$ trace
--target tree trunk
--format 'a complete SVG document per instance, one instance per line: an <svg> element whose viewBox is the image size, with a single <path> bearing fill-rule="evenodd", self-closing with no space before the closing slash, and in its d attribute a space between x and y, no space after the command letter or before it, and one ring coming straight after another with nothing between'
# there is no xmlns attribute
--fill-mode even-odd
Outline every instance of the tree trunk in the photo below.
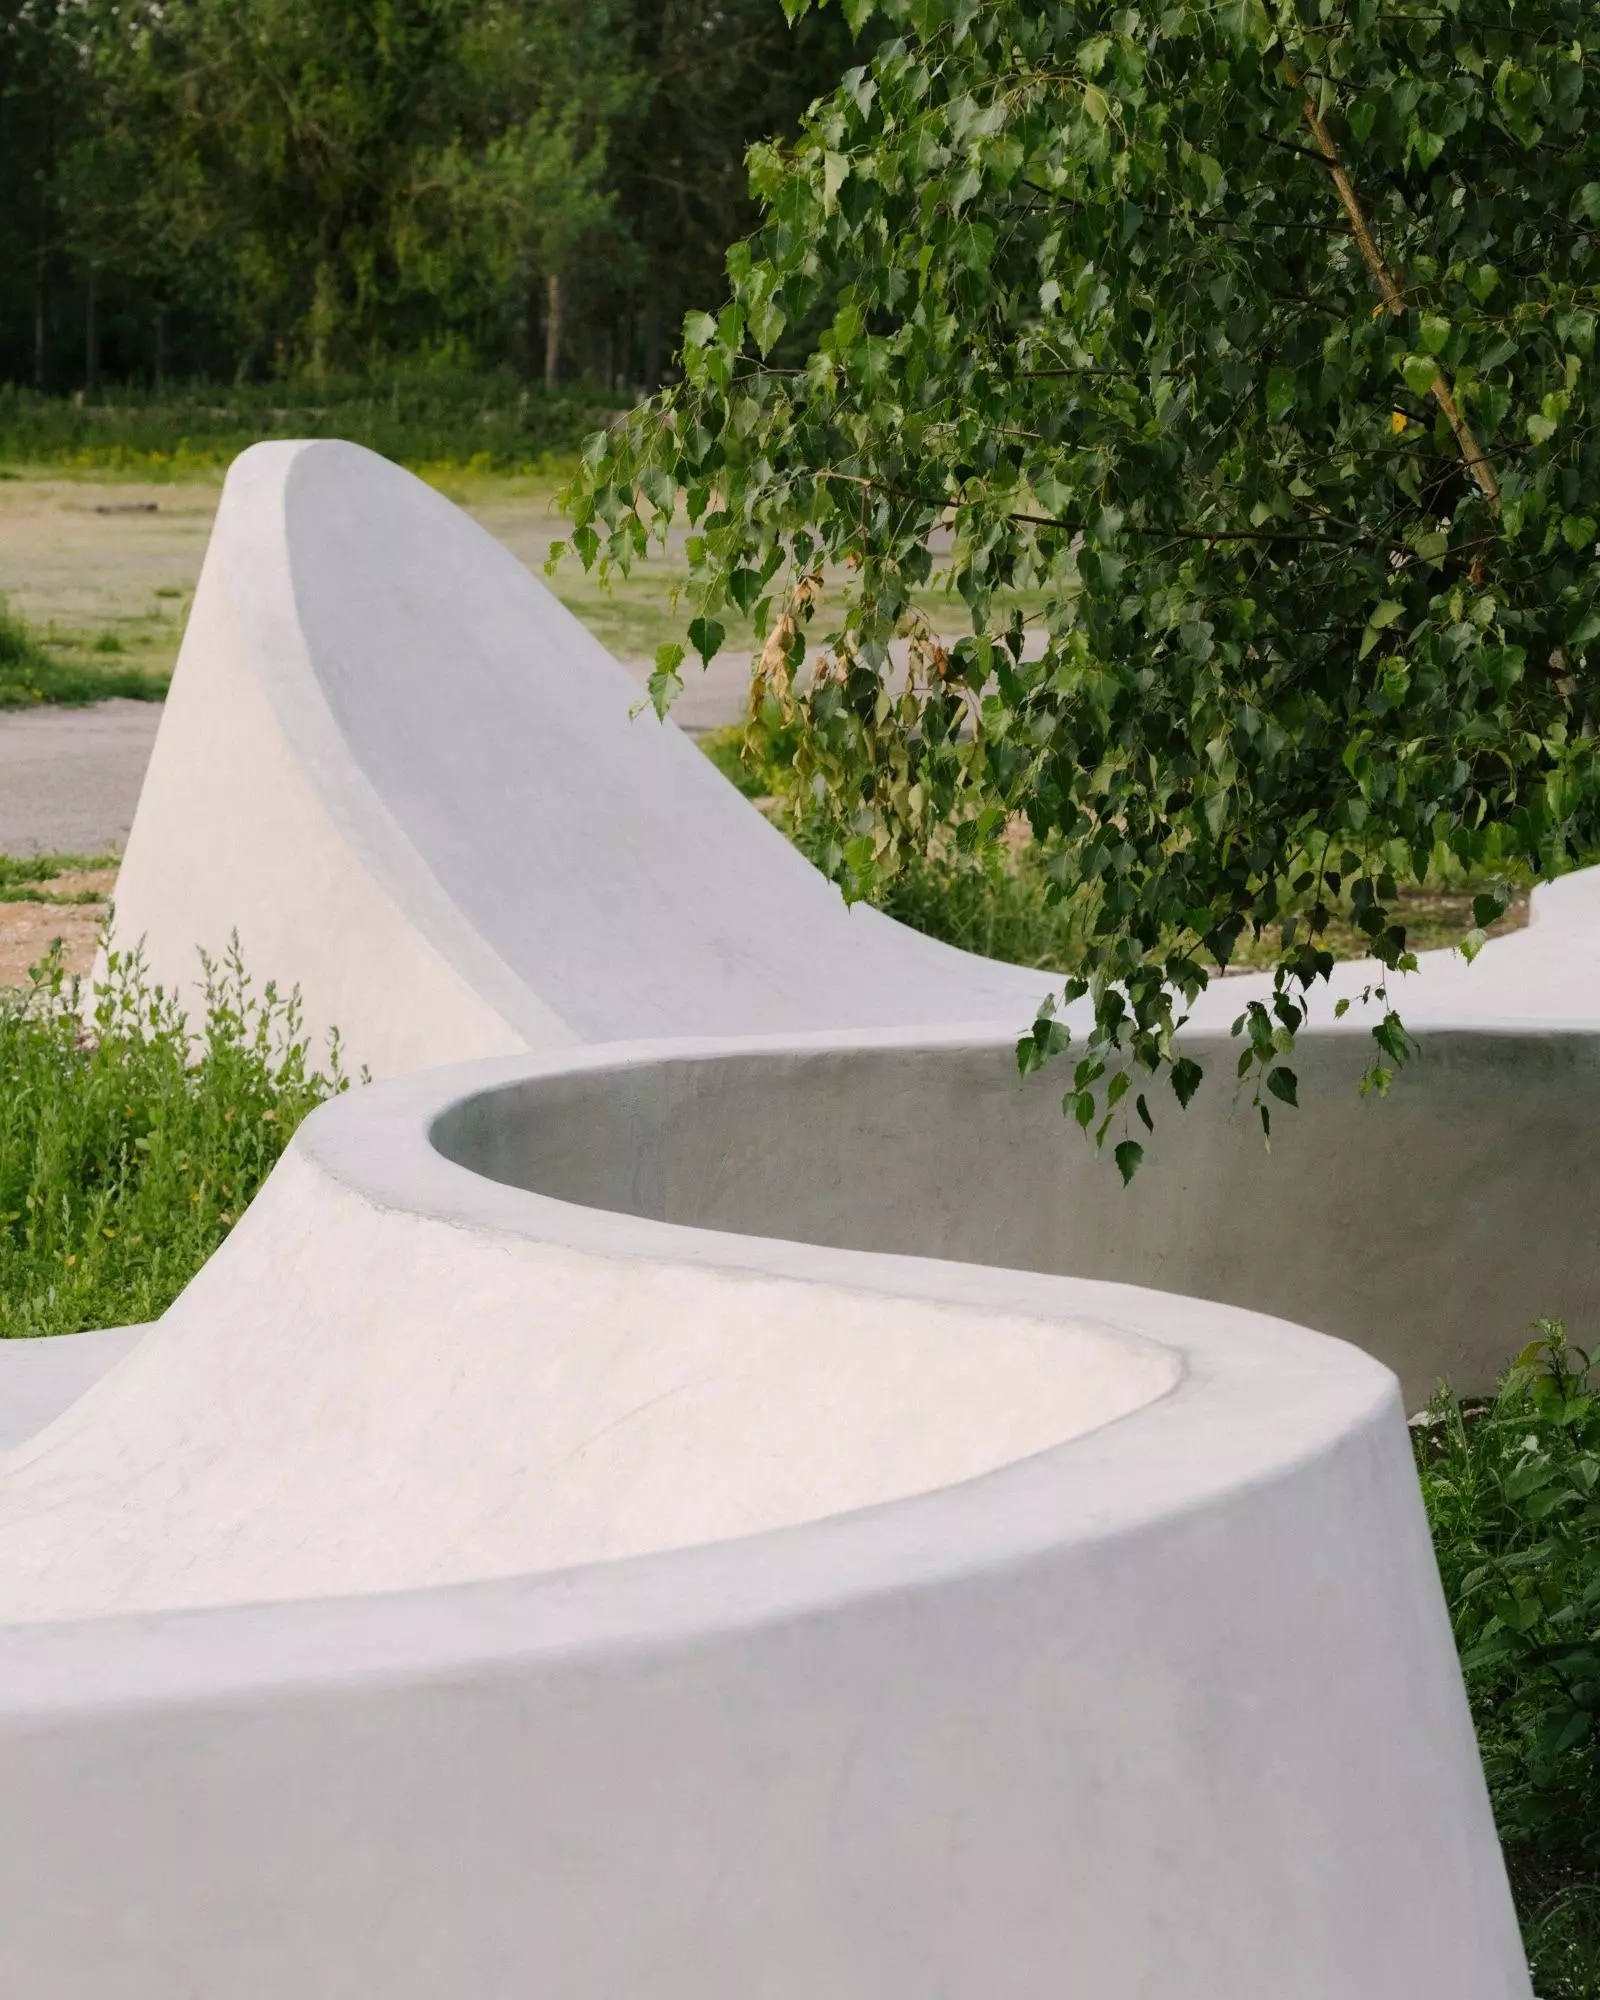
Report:
<svg viewBox="0 0 1600 2000"><path fill-rule="evenodd" d="M545 333L544 382L547 389L554 389L558 383L563 330L563 289L560 274L551 274L547 280L547 303Z"/></svg>
<svg viewBox="0 0 1600 2000"><path fill-rule="evenodd" d="M97 265L92 259L88 267L86 300L84 384L86 397L94 397L99 385L99 363L97 309Z"/></svg>
<svg viewBox="0 0 1600 2000"><path fill-rule="evenodd" d="M155 391L158 395L164 389L165 365L165 310L158 306L154 314L154 351L153 382Z"/></svg>
<svg viewBox="0 0 1600 2000"><path fill-rule="evenodd" d="M645 307L642 386L648 394L653 394L660 385L661 373L661 319L658 298L652 293Z"/></svg>
<svg viewBox="0 0 1600 2000"><path fill-rule="evenodd" d="M47 241L41 231L37 252L35 277L33 383L35 390L42 393L45 387L47 340L47 293L46 288L48 253Z"/></svg>

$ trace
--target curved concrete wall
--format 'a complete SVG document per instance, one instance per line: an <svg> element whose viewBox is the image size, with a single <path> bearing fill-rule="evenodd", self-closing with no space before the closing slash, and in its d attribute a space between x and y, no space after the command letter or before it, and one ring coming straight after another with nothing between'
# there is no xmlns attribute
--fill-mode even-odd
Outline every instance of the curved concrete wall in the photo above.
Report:
<svg viewBox="0 0 1600 2000"><path fill-rule="evenodd" d="M4 1464L0 1520L0 1898L18 1987L58 1997L515 1994L701 2000L946 1993L971 2000L1180 1992L1200 2000L1411 2000L1422 1990L1492 2000L1528 1991L1391 1375L1356 1350L1257 1315L1113 1285L652 1220L608 1137L667 1105L688 1172L722 1104L748 1228L789 1229L795 1181L743 1155L736 1109L766 1063L776 1112L796 1110L795 1078L836 1076L837 1048L736 1052L736 1089L710 1089L685 1121L681 1056L607 1051L406 1080L327 1107L308 1122L256 1208L175 1311L68 1416ZM556 1127L595 1132L587 1206L476 1173L450 1151L539 1180L571 1172L570 1151L531 1169Z"/></svg>
<svg viewBox="0 0 1600 2000"><path fill-rule="evenodd" d="M1268 1153L1253 1113L1226 1082L1237 1045L1195 1036L1186 1044L1208 1064L1208 1081L1187 1114L1171 1107L1128 1190L1060 1112L1058 1081L1049 1071L1019 1082L1009 1041L818 1046L800 1053L689 1047L636 1071L581 1064L463 1104L438 1135L446 1152L527 1188L697 1226L764 1232L776 1216L792 1238L1144 1284L1276 1314L1353 1341L1397 1371L1412 1410L1445 1378L1464 1393L1488 1390L1534 1314L1549 1311L1582 1327L1600 1311L1600 1243L1592 1179L1572 1167L1589 1156L1600 1119L1600 1039L1568 1032L1435 1033L1427 1038L1413 1075L1384 1103L1358 1095L1363 1041L1343 1034L1304 1037L1297 1059L1307 1111L1280 1122Z"/></svg>

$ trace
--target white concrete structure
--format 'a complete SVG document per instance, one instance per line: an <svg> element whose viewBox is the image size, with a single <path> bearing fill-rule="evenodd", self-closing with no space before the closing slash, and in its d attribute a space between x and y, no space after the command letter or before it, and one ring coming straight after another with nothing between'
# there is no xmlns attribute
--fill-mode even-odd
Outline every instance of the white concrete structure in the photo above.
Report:
<svg viewBox="0 0 1600 2000"><path fill-rule="evenodd" d="M630 718L642 700L635 682L525 568L469 518L411 476L353 445L259 444L230 471L118 886L118 933L143 940L152 970L172 986L194 981L197 944L219 952L237 928L248 961L303 989L315 1028L335 1024L376 1076L435 1063L649 1033L766 1032L817 1025L882 1026L1017 1015L1040 997L1044 981L936 944L865 908L852 910L675 728Z"/></svg>
<svg viewBox="0 0 1600 2000"><path fill-rule="evenodd" d="M1586 1160L1600 1099L1590 879L1539 892L1533 928L1464 966L1431 963L1405 1005L1425 1052L1386 1105L1358 1100L1356 1025L1309 1031L1296 1058L1310 1109L1265 1152L1227 1088L1225 1037L1197 1106L1169 1116L1131 1194L1062 1121L1055 1076L1018 1084L1010 1047L1048 980L952 952L839 900L673 729L630 719L634 687L519 565L427 489L351 446L258 446L232 473L118 893L121 928L172 981L229 932L390 1080L317 1112L221 1252L149 1334L105 1336L68 1386L12 1407L0 1477L0 1939L16 1989L58 2000L454 2000L1030 2000L1055 1992L1097 2000L1522 2000L1529 1990L1412 1471L1402 1409L1438 1377L1483 1382L1537 1310L1583 1315L1600 1288ZM1209 994L1194 1039L1225 1030L1251 982Z"/></svg>
<svg viewBox="0 0 1600 2000"><path fill-rule="evenodd" d="M1003 1046L899 1037L564 1053L385 1084L316 1113L231 1241L163 1323L67 1415L4 1463L0 1500L0 1908L17 1988L67 2000L455 1994L713 2000L1180 1993L1195 2000L1412 2000L1419 1991L1500 2000L1528 1991L1391 1375L1352 1348L1258 1316L1131 1288L921 1256L936 1213L947 1259L978 1259L1027 1192L1002 1159L976 1199L922 1187L885 1121L911 1084L957 1133L984 1088L1014 1107ZM872 1249L826 1248L847 1205Z"/></svg>

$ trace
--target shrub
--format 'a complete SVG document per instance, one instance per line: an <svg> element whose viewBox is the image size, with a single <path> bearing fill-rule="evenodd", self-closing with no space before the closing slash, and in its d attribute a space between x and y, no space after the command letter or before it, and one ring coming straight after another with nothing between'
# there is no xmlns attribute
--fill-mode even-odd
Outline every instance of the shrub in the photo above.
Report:
<svg viewBox="0 0 1600 2000"><path fill-rule="evenodd" d="M297 994L252 987L235 944L221 965L205 959L205 1019L193 1028L175 999L150 983L138 954L109 953L106 977L90 989L64 972L58 951L34 970L29 988L0 996L0 1337L52 1334L147 1320L160 1314L227 1235L309 1110L347 1085L336 1036L324 1071L312 1067Z"/></svg>
<svg viewBox="0 0 1600 2000"><path fill-rule="evenodd" d="M1600 1410L1594 1357L1569 1343L1561 1322L1545 1319L1488 1401L1467 1403L1442 1390L1417 1430L1422 1485L1490 1788L1543 2000L1592 2000L1600 1990L1600 1541Z"/></svg>

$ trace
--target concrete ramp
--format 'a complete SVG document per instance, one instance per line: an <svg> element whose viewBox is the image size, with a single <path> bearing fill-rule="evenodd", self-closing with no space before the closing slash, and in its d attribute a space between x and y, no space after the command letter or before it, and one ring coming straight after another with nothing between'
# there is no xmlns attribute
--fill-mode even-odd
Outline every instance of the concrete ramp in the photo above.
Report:
<svg viewBox="0 0 1600 2000"><path fill-rule="evenodd" d="M248 964L303 988L313 1027L339 1025L354 1056L382 1075L444 1061L652 1033L736 1033L1022 1019L1048 981L935 944L867 908L851 909L674 726L642 712L637 684L503 546L418 480L358 446L325 442L259 444L230 472L118 887L118 939L143 942L151 968L167 984L192 988L197 945L217 953L237 928Z"/></svg>

